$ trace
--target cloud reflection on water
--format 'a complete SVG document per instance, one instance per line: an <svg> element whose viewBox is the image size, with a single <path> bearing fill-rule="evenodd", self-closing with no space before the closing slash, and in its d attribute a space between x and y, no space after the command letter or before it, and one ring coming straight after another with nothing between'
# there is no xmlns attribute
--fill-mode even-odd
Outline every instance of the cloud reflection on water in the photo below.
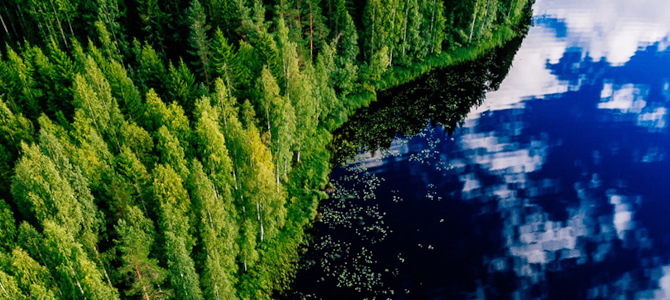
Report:
<svg viewBox="0 0 670 300"><path fill-rule="evenodd" d="M470 113L457 142L463 153L470 154L468 161L500 177L502 183L490 188L499 202L498 210L503 220L502 232L506 240L507 254L492 258L487 262L496 273L511 270L522 280L514 295L515 299L531 297L527 289L547 281L547 272L561 271L568 260L578 265L608 265L621 247L638 251L652 248L654 243L645 227L637 221L636 212L645 202L643 196L630 193L626 176L604 182L593 173L590 181L578 180L574 183L574 193L578 198L576 203L567 206L568 217L562 221L552 218L546 208L536 204L534 200L559 191L560 179L529 179L531 173L542 170L548 154L552 152L552 145L561 141L533 140L518 143L515 138L528 124L519 121L511 111L524 111L529 101L536 101L582 88L582 79L590 80L603 75L592 69L593 74L580 74L580 80L573 82L562 80L547 64L557 65L569 53L579 53L581 62L605 60L607 66L614 68L625 65L638 52L651 45L658 53L667 50L670 33L670 1L640 1L633 4L628 1L556 1L538 0L535 6L536 27L530 31L514 60L512 69L498 91L490 92L485 103ZM667 125L668 79L661 89L665 99L650 99L651 89L659 87L636 83L623 83L619 80L605 78L601 84L600 99L594 102L596 108L611 116L607 120L646 128L649 133L663 132ZM587 287L586 298L631 296L635 298L666 298L670 296L670 265L667 257L639 256L638 260L644 270L642 276L637 269L611 274L612 278ZM642 145L640 151L632 151L634 162L653 163L664 161L669 145L658 146ZM476 172L461 175L463 201L482 195L477 189L484 189ZM586 164L598 165L603 157L595 149L592 162L575 161L575 165ZM477 131L484 119L502 129ZM577 71L581 66L577 63L566 67ZM592 172L598 168L588 167Z"/></svg>

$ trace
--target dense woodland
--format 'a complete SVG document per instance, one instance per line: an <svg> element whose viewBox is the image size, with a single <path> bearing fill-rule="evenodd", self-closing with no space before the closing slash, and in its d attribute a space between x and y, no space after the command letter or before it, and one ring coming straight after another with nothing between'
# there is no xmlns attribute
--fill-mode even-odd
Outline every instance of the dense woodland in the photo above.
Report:
<svg viewBox="0 0 670 300"><path fill-rule="evenodd" d="M427 126L439 126L450 135L461 125L474 106L479 106L486 98L486 92L497 90L511 68L514 57L521 45L531 21L531 11L527 12L525 20L518 24L519 35L503 45L492 50L478 58L452 66L433 71L412 82L377 93L380 100L360 109L341 126L333 132L333 139L331 143L331 151L335 165L357 160L355 156L363 152L374 152L379 150L383 153L391 148L398 136L409 139L424 132Z"/></svg>
<svg viewBox="0 0 670 300"><path fill-rule="evenodd" d="M314 217L329 175L331 131L341 125L353 111L375 99L375 91L409 81L427 70L467 59L516 35L514 28L529 5L528 0L365 0L201 0L3 0L0 4L0 39L5 46L0 52L0 296L4 299L166 299L266 299L286 288L305 238L304 231Z"/></svg>

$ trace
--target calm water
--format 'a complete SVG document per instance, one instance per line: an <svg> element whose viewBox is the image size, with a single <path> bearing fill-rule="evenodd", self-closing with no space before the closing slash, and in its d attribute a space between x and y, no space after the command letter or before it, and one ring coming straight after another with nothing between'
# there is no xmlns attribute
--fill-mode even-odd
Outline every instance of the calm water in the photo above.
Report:
<svg viewBox="0 0 670 300"><path fill-rule="evenodd" d="M524 40L514 41L473 63L434 73L416 83L385 93L377 104L361 112L337 133L334 150L349 163L332 173L333 197L324 203L314 230L314 239L306 252L294 285L294 299L522 299L551 298L555 299L670 298L670 134L667 126L670 95L670 1L545 1L538 0L534 6L533 24Z"/></svg>

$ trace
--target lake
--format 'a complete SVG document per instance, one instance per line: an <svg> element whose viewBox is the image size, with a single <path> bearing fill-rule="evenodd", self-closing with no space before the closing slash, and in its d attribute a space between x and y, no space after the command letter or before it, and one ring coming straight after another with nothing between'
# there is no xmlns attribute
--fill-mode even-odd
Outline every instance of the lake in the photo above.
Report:
<svg viewBox="0 0 670 300"><path fill-rule="evenodd" d="M291 299L551 299L670 298L670 189L670 136L667 125L670 99L670 0L613 1L537 1L533 8L532 24L524 38L515 40L475 61L435 72L411 84L380 93L378 102L360 111L336 133L333 148L339 166L331 174L331 199L322 202L311 239L292 287Z"/></svg>

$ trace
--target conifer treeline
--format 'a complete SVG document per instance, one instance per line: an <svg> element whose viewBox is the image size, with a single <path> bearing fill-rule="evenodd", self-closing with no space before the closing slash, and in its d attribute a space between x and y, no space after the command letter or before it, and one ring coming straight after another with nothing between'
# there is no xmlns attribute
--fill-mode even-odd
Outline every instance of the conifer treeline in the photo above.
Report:
<svg viewBox="0 0 670 300"><path fill-rule="evenodd" d="M357 94L372 92L387 79L411 66L487 41L497 32L514 27L528 0L378 0L358 1L336 0L174 0L4 0L0 5L0 38L5 45L0 63L0 298L15 299L166 299L264 299L286 286L293 272L299 247L304 241L304 229L313 218L329 173L329 131L343 122L353 109L365 104Z"/></svg>

